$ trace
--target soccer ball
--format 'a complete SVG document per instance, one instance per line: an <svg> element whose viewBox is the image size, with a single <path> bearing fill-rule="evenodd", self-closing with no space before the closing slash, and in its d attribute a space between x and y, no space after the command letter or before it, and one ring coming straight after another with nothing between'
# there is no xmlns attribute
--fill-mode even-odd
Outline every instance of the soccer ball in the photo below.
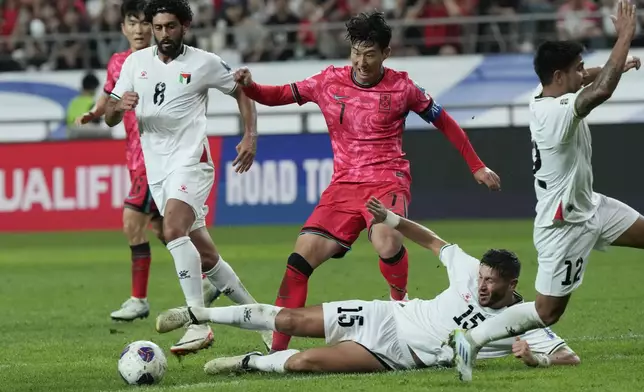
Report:
<svg viewBox="0 0 644 392"><path fill-rule="evenodd" d="M158 383L162 380L167 369L167 359L161 348L154 343L149 341L136 341L127 345L121 354L118 364L118 370L121 377L127 384L134 385L149 385Z"/></svg>

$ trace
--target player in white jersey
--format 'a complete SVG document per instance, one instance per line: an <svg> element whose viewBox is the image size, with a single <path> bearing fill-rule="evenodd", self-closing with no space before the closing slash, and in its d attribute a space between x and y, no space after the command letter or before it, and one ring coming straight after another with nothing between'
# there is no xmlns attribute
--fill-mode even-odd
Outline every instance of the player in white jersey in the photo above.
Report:
<svg viewBox="0 0 644 392"><path fill-rule="evenodd" d="M530 102L531 119L530 129L533 146L535 188L537 200L533 237L538 256L538 269L535 286L537 293L536 301L517 305L495 318L470 331L455 330L451 342L457 354L456 363L462 380L470 382L476 352L492 341L522 333L528 330L555 324L563 314L573 291L581 285L592 249L603 250L611 245L644 249L644 218L635 210L623 203L593 191L593 174L591 162L591 136L586 118L591 111L609 98L615 90L623 73L633 68L640 69L640 59L627 56L634 35L637 15L634 5L621 0L614 21L618 37L607 63L603 68L584 69L582 57L583 46L574 42L546 42L538 48L534 61L534 67L541 83Z"/></svg>
<svg viewBox="0 0 644 392"><path fill-rule="evenodd" d="M297 309L282 308L264 304L211 308L181 308L168 310L157 317L157 330L163 333L186 324L210 322L235 326L245 329L278 331L293 336L324 338L329 346L302 351L292 350L281 351L264 356L257 352L235 357L216 359L205 364L205 371L210 374L250 369L271 372L373 372L387 370L401 370L451 365L454 353L446 343L451 331L457 326L470 329L520 303L522 299L515 291L520 271L520 262L514 253L506 250L489 250L480 261L466 254L458 245L447 243L430 230L416 223L396 215L374 198L367 203L367 208L374 217L374 223L385 223L416 243L434 252L447 268L450 286L432 300L388 301L368 301L354 300L325 303L317 306ZM547 366L557 364L578 364L579 359L563 340L548 329L536 329L525 334L519 339L508 339L494 343L479 352L479 358L493 358L513 354L531 366Z"/></svg>
<svg viewBox="0 0 644 392"><path fill-rule="evenodd" d="M168 249L172 255L186 302L190 306L204 306L201 278L202 270L216 288L237 304L248 304L256 302L244 287L230 265L222 259L205 227L205 220L208 209L205 203L214 183L215 171L206 134L207 121L206 112L209 89L214 88L237 100L245 130L243 139L237 147L238 155L233 164L241 174L252 166L256 149L256 112L254 104L235 83L230 68L219 56L183 44L183 38L192 20L192 13L188 0L151 0L145 7L145 19L151 23L157 45L134 52L125 60L117 83L113 90L106 109L105 122L112 127L120 122L126 110L135 110L141 136L141 142L150 191L163 218L163 229ZM197 351L212 345L213 337L211 328L206 325L189 326L183 337L170 350L179 355ZM269 333L263 333L265 344L270 347L272 338Z"/></svg>

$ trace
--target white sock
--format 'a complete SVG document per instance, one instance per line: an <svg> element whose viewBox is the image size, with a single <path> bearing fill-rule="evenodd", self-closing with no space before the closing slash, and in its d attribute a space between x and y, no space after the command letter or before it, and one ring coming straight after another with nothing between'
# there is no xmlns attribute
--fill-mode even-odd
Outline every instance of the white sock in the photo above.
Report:
<svg viewBox="0 0 644 392"><path fill-rule="evenodd" d="M216 265L210 270L204 273L218 290L228 297L233 302L240 305L257 303L244 286L230 265L220 256Z"/></svg>
<svg viewBox="0 0 644 392"><path fill-rule="evenodd" d="M204 307L203 296L203 292L201 278L201 260L198 251L188 236L184 236L171 241L167 244L167 248L170 252L173 258L181 287L184 294L187 305L193 307Z"/></svg>
<svg viewBox="0 0 644 392"><path fill-rule="evenodd" d="M545 327L536 310L535 302L529 302L511 306L505 310L499 315L485 321L475 328L469 331L469 335L475 345L481 347L493 341L512 336L517 336L530 330Z"/></svg>
<svg viewBox="0 0 644 392"><path fill-rule="evenodd" d="M290 349L288 350L280 351L264 356L254 355L249 358L248 366L252 369L254 369L265 372L286 373L285 364L289 358L298 353L298 350Z"/></svg>
<svg viewBox="0 0 644 392"><path fill-rule="evenodd" d="M214 323L239 327L239 328L258 331L276 331L275 322L277 314L281 311L281 307L265 304L251 304L249 305L243 305L223 307L205 308L195 308L191 309L196 318L200 321L210 321Z"/></svg>

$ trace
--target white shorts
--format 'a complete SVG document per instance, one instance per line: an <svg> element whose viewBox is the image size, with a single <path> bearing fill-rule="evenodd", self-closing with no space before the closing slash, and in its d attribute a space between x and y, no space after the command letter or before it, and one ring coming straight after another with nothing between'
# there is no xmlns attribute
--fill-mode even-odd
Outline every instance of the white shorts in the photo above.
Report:
<svg viewBox="0 0 644 392"><path fill-rule="evenodd" d="M565 224L547 227L535 227L533 235L535 247L538 254L538 270L535 285L536 290L541 294L558 297L562 297L568 295L581 285L591 251L594 249L603 251L609 246L622 234L633 225L640 215L637 211L622 202L600 194L600 203L596 212L588 221L577 224Z"/></svg>
<svg viewBox="0 0 644 392"><path fill-rule="evenodd" d="M404 344L399 340L392 306L399 306L393 301L373 301L352 300L323 303L323 309L326 343L330 345L346 341L352 341L362 346L377 358L389 370L401 370L414 368L415 364L409 351L403 350Z"/></svg>
<svg viewBox="0 0 644 392"><path fill-rule="evenodd" d="M205 163L199 163L192 166L178 168L167 176L163 181L154 184L150 184L150 191L161 215L165 217L165 208L169 199L177 199L182 201L191 206L195 215L195 221L191 229L193 231L205 226L205 219L208 212L208 208L206 202L214 184L215 178L215 169L211 164Z"/></svg>

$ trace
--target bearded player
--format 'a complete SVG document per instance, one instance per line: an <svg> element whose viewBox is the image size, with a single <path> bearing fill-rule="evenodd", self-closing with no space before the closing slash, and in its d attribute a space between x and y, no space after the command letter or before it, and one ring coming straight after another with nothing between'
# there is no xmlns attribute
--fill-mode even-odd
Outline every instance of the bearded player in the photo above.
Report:
<svg viewBox="0 0 644 392"><path fill-rule="evenodd" d="M150 191L163 218L163 231L172 257L187 306L203 306L202 270L215 287L237 304L256 303L233 269L221 256L211 238L205 222L208 211L206 203L215 181L215 168L208 141L206 112L210 88L216 89L229 99L236 99L243 122L244 136L237 148L238 155L233 163L238 173L245 173L254 162L257 139L255 105L235 83L231 69L219 56L184 44L183 40L193 19L193 14L188 0L150 0L145 7L145 20L151 24L157 45L137 51L127 57L106 106L105 121L109 126L114 126L123 120L125 113L134 111L139 124L141 145ZM213 341L213 333L209 325L192 325L170 350L179 356L209 347ZM271 346L271 335L263 336L267 348Z"/></svg>
<svg viewBox="0 0 644 392"><path fill-rule="evenodd" d="M401 234L382 224L372 225L364 205L370 195L378 197L396 214L406 217L410 196L410 165L402 149L402 138L407 114L412 110L427 122L435 125L459 151L467 163L476 180L494 190L500 189L500 179L478 157L465 133L450 115L405 73L384 67L383 63L390 55L391 28L387 24L381 12L361 13L347 22L347 37L351 44L351 66L339 67L330 66L318 74L299 82L278 86L260 85L254 82L248 69L241 69L236 72L236 80L243 85L246 95L264 105L273 106L313 102L320 107L328 126L334 157L334 172L331 183L323 193L317 206L302 228L293 253L288 257L287 268L277 297L276 306L294 308L305 306L308 281L315 268L330 258L342 258L363 230L367 229L370 240L379 257L380 270L390 287L391 300L404 300L407 292L408 258ZM274 335L272 351L286 350L290 340L289 336L279 333Z"/></svg>
<svg viewBox="0 0 644 392"><path fill-rule="evenodd" d="M157 317L156 328L163 332L187 323L211 322L248 329L281 331L294 336L325 338L328 346L301 351L291 349L273 353L265 356L255 352L240 356L214 359L205 365L205 373L212 374L243 370L283 373L298 372L370 372L413 369L444 365L449 366L454 355L450 347L444 343L454 326L475 330L483 320L497 317L522 302L522 298L515 290L520 273L520 263L515 253L501 249L491 249L484 254L480 261L464 252L458 245L447 243L430 230L412 221L402 218L390 211L376 198L368 202L367 209L374 215L374 220L400 232L406 237L437 255L447 269L450 286L431 300L416 299L404 302L351 300L326 303L306 308L290 309L269 305L257 305L210 308L170 309ZM477 356L482 359L513 355L532 367L579 364L580 360L564 341L548 329L535 329L516 339L506 339L485 347Z"/></svg>
<svg viewBox="0 0 644 392"><path fill-rule="evenodd" d="M161 242L165 244L162 227L162 218L152 198L148 184L140 141L138 124L134 112L129 112L124 115L123 121L126 134L126 159L132 185L124 204L123 217L123 229L131 249L132 270L131 297L123 303L120 309L111 313L111 318L120 321L131 321L148 316L150 307L147 298L148 279L151 261L151 252L145 229L150 225ZM144 14L145 0L126 0L121 4L122 32L129 42L130 49L123 52L115 53L110 59L107 66L107 75L104 87L104 94L99 98L94 108L76 119L76 125L83 125L100 118L105 114L106 106L109 96L117 82L124 61L130 54L149 46L152 34L150 23L145 20ZM203 279L205 304L209 304L220 294L208 279Z"/></svg>

